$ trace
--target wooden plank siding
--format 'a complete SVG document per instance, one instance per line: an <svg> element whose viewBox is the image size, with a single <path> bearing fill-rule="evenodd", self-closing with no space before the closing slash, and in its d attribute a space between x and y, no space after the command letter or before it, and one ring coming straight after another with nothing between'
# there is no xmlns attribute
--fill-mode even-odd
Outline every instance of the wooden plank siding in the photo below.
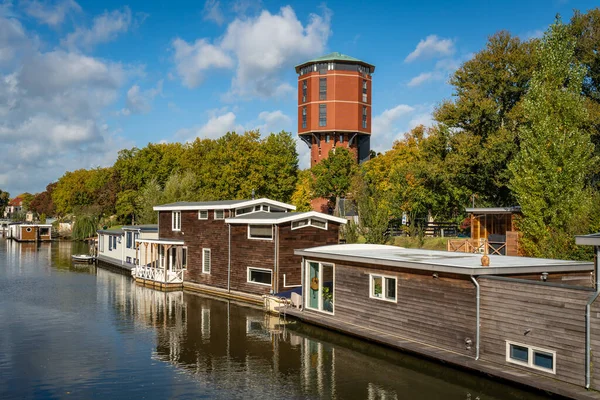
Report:
<svg viewBox="0 0 600 400"><path fill-rule="evenodd" d="M574 286L593 288L595 284L595 279L593 271L573 271L571 272L562 272L548 273L546 282ZM540 282L543 282L541 278L541 274L519 274L505 275L508 277L528 280Z"/></svg>
<svg viewBox="0 0 600 400"><path fill-rule="evenodd" d="M600 297L591 306L590 320L591 334L591 389L600 390Z"/></svg>
<svg viewBox="0 0 600 400"><path fill-rule="evenodd" d="M320 246L338 244L339 240L339 224L334 222L328 221L326 230L310 226L303 227L299 229L291 230L291 223L281 224L279 227L279 284L277 290L282 291L289 290L292 286L301 285L301 265L302 257L294 254L294 250ZM286 282L288 286L284 288L284 273L286 276Z"/></svg>
<svg viewBox="0 0 600 400"><path fill-rule="evenodd" d="M409 339L473 357L475 353L476 313L476 292L475 287L468 277L464 277L440 274L438 278L433 278L432 274L411 270L373 266L368 267L346 262L335 264L334 319L346 323L382 332L392 332L396 335ZM381 274L397 278L397 303L370 298L369 289L369 274ZM465 342L469 339L474 344L469 347ZM307 308L305 312L318 313Z"/></svg>
<svg viewBox="0 0 600 400"><path fill-rule="evenodd" d="M222 288L227 288L228 270L228 228L223 219L219 220L214 220L214 211L208 211L208 220L198 220L198 210L182 210L181 215L181 231L172 231L172 211L159 211L159 238L164 239L172 239L183 240L188 248L187 269L184 279L196 283ZM202 273L202 248L211 248L211 274ZM229 211L225 211L225 216L229 217Z"/></svg>
<svg viewBox="0 0 600 400"><path fill-rule="evenodd" d="M536 284L526 281L496 279L492 277L480 277L478 281L481 287L480 323L481 327L480 338L480 358L513 368L522 369L582 386L585 384L585 306L592 293L589 289L560 287L551 285ZM517 365L506 361L506 340L526 345L555 351L556 374Z"/></svg>
<svg viewBox="0 0 600 400"><path fill-rule="evenodd" d="M268 294L273 287L254 283L247 282L247 275L248 267L267 269L273 272L275 261L275 240L253 239L248 238L248 224L235 225L231 224L231 289L254 294ZM275 228L273 235L275 239Z"/></svg>

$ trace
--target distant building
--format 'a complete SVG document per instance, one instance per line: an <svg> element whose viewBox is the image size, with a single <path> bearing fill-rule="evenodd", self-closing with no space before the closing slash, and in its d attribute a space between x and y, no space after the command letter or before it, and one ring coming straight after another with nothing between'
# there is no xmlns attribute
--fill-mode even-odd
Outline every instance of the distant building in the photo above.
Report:
<svg viewBox="0 0 600 400"><path fill-rule="evenodd" d="M9 201L9 202L6 208L5 207L4 216L5 218L9 218L21 212L22 212L23 208L22 205L23 201L22 197L18 196Z"/></svg>
<svg viewBox="0 0 600 400"><path fill-rule="evenodd" d="M330 151L340 147L346 148L353 152L358 163L368 160L370 156L370 146L372 106L372 76L376 66L343 54L336 52L305 62L295 67L298 77L298 135L311 148L311 168L327 157ZM326 199L314 199L312 205L315 210L325 212L331 211Z"/></svg>

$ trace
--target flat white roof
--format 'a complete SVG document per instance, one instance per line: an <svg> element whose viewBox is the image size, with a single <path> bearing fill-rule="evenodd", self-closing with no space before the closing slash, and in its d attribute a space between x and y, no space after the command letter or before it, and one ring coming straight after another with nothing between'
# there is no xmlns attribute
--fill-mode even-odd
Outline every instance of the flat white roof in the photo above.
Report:
<svg viewBox="0 0 600 400"><path fill-rule="evenodd" d="M267 204L287 210L294 210L297 208L293 205L265 198L258 198L260 199L248 200L229 200L219 201L197 202L180 202L154 206L153 211L169 211L192 210L225 210L249 207L259 204Z"/></svg>
<svg viewBox="0 0 600 400"><path fill-rule="evenodd" d="M521 273L536 273L556 271L592 271L594 266L592 262L562 260L494 255L489 255L491 265L483 268L481 261L482 254L465 253L403 248L395 246L366 244L345 244L316 247L300 250L295 250L294 254L304 256L307 260L312 257L325 259L333 261L344 261L357 262L375 266L387 266L423 270L435 272L444 272L471 275L497 275Z"/></svg>
<svg viewBox="0 0 600 400"><path fill-rule="evenodd" d="M289 212L285 213L281 212L261 212L263 211L245 214L239 216L225 219L225 222L231 224L250 224L269 225L278 224L310 218L315 218L339 223L340 224L347 224L347 219L336 217L326 214L314 211L304 212Z"/></svg>

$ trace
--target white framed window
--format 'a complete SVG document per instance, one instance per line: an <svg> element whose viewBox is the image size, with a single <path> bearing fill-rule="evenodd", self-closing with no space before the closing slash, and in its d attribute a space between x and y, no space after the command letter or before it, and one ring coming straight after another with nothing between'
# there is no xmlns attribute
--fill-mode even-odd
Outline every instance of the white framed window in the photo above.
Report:
<svg viewBox="0 0 600 400"><path fill-rule="evenodd" d="M248 239L273 240L273 225L248 225Z"/></svg>
<svg viewBox="0 0 600 400"><path fill-rule="evenodd" d="M216 220L220 220L224 219L224 210L215 210L214 213L214 219Z"/></svg>
<svg viewBox="0 0 600 400"><path fill-rule="evenodd" d="M316 218L308 218L306 219L299 220L297 221L293 221L291 225L292 230L312 226L320 229L327 230L327 221Z"/></svg>
<svg viewBox="0 0 600 400"><path fill-rule="evenodd" d="M325 313L334 314L335 288L335 268L334 264L325 263L307 260L304 265L305 281L303 291L305 294L305 308Z"/></svg>
<svg viewBox="0 0 600 400"><path fill-rule="evenodd" d="M247 282L250 283L262 285L267 286L272 286L272 270L259 268L247 267Z"/></svg>
<svg viewBox="0 0 600 400"><path fill-rule="evenodd" d="M235 214L237 216L253 212L254 208L252 207L245 207L247 208L236 209Z"/></svg>
<svg viewBox="0 0 600 400"><path fill-rule="evenodd" d="M199 210L198 213L198 219L201 220L207 220L208 218L208 211L206 210Z"/></svg>
<svg viewBox="0 0 600 400"><path fill-rule="evenodd" d="M181 229L181 212L179 211L173 211L172 214L172 231L180 231Z"/></svg>
<svg viewBox="0 0 600 400"><path fill-rule="evenodd" d="M523 344L506 340L506 360L507 362L554 374L556 373L556 352L552 350L549 350Z"/></svg>
<svg viewBox="0 0 600 400"><path fill-rule="evenodd" d="M397 279L394 277L376 274L369 274L370 286L370 298L393 302L397 302Z"/></svg>
<svg viewBox="0 0 600 400"><path fill-rule="evenodd" d="M202 251L202 273L209 274L211 273L211 249L203 248Z"/></svg>
<svg viewBox="0 0 600 400"><path fill-rule="evenodd" d="M181 257L182 255L182 269L187 269L187 256L188 254L187 247L183 247L182 250Z"/></svg>

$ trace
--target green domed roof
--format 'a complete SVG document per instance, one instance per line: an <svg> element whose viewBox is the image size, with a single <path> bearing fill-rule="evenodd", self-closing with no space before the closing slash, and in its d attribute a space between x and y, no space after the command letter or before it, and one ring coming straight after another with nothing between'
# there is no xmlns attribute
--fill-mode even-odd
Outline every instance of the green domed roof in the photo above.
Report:
<svg viewBox="0 0 600 400"><path fill-rule="evenodd" d="M363 65L371 69L371 72L374 72L375 66L350 56L337 52L332 52L332 53L310 60L302 63L296 66L295 68L297 72L303 67L311 64L323 62L333 62L354 63Z"/></svg>

